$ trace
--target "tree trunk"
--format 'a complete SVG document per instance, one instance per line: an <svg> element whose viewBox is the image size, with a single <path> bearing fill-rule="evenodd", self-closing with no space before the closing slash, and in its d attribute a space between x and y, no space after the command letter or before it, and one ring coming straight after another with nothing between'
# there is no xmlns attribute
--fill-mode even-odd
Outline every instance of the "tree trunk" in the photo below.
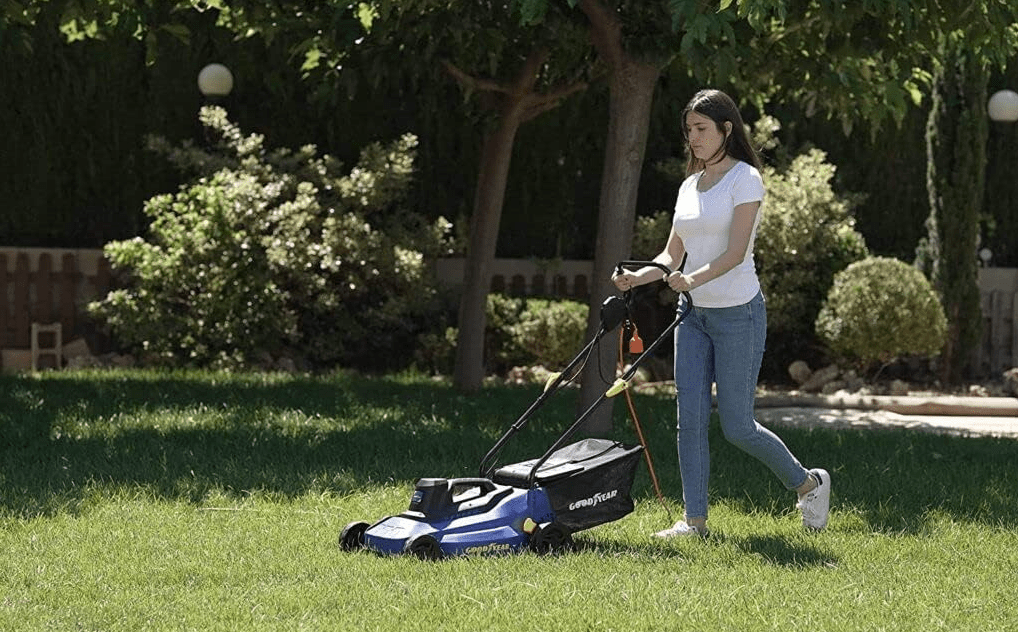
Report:
<svg viewBox="0 0 1018 632"><path fill-rule="evenodd" d="M614 13L607 11L599 0L581 0L580 6L591 22L592 37L600 57L609 67L609 122L598 214L598 226L591 283L590 312L587 328L588 339L596 334L600 321L600 305L615 289L610 280L612 269L617 262L628 257L631 249L637 198L648 133L653 96L660 69L651 64L635 60L624 50L620 26ZM600 348L600 357L587 362L582 378L579 409L584 412L603 394L614 380L619 347L612 336L607 336ZM612 400L608 400L590 416L585 425L586 433L597 435L607 435L612 429Z"/></svg>
<svg viewBox="0 0 1018 632"><path fill-rule="evenodd" d="M944 48L943 65L936 75L927 130L927 183L930 207L926 252L919 257L926 260L927 272L940 295L948 321L948 337L942 355L942 381L953 384L959 379L981 334L981 316L977 256L980 214L983 206L988 126L986 111L989 71L972 55L967 55L962 44L946 44Z"/></svg>
<svg viewBox="0 0 1018 632"><path fill-rule="evenodd" d="M486 136L482 151L467 253L464 281L458 315L458 333L454 372L454 385L461 390L470 391L480 388L485 374L484 347L486 324L486 301L492 264L496 253L497 241L514 141L517 131L522 124L557 106L567 96L586 88L587 83L580 81L558 87L543 95L535 92L536 83L549 54L547 49L539 47L531 51L512 84L506 86L470 77L448 62L445 67L459 82L474 90L480 90L493 94L500 102L498 121Z"/></svg>
<svg viewBox="0 0 1018 632"><path fill-rule="evenodd" d="M480 165L466 258L464 282L458 313L458 332L454 372L454 385L461 390L470 391L480 388L485 374L484 357L484 343L486 324L486 302L492 265L495 257L499 227L514 139L521 122L518 112L508 107L485 140Z"/></svg>

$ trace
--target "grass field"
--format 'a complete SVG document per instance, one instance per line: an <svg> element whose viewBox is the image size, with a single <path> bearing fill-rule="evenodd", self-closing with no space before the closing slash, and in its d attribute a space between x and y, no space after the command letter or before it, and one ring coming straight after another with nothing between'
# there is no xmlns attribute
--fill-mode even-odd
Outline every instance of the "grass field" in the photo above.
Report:
<svg viewBox="0 0 1018 632"><path fill-rule="evenodd" d="M715 431L712 441L712 539L660 542L648 536L671 519L655 498L643 465L634 488L637 510L621 520L576 534L577 550L551 556L524 554L427 562L340 551L335 542L342 527L352 520L372 520L405 510L415 478L473 476L483 454L537 395L536 389L500 387L463 397L445 383L419 376L365 377L344 373L322 378L129 371L0 376L0 630L846 630L1018 630L1018 441L951 437L901 431L778 430L804 464L829 468L835 491L830 529L820 534L803 533L790 496L763 466L739 454ZM681 514L670 397L635 398L673 518ZM507 452L507 460L539 455L573 418L573 400L565 394L550 404ZM623 405L616 406L619 437L633 439Z"/></svg>

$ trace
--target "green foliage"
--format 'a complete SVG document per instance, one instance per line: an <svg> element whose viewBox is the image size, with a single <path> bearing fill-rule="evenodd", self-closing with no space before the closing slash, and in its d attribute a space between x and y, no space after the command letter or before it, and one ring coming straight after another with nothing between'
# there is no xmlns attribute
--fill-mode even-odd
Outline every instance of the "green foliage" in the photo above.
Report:
<svg viewBox="0 0 1018 632"><path fill-rule="evenodd" d="M811 359L817 351L812 325L836 273L868 254L864 239L855 229L855 222L850 212L854 199L837 195L831 185L836 168L827 162L825 152L813 149L795 157L783 171L767 166L763 172L767 193L754 250L758 271L768 308L768 349L764 374L783 375L785 367L796 359Z"/></svg>
<svg viewBox="0 0 1018 632"><path fill-rule="evenodd" d="M896 259L884 257L868 257L849 266L835 276L834 283L816 320L816 331L837 356L868 365L874 363L886 364L906 355L934 356L941 351L946 338L947 324L943 309L930 283L918 269Z"/></svg>
<svg viewBox="0 0 1018 632"><path fill-rule="evenodd" d="M525 299L497 293L489 293L486 298L486 325L484 347L484 355L487 365L486 369L488 374L501 374L514 366L527 364L529 359L519 346L513 343L512 327L521 320L527 304Z"/></svg>
<svg viewBox="0 0 1018 632"><path fill-rule="evenodd" d="M510 326L510 331L513 345L521 354L533 359L533 363L552 369L562 368L582 349L586 327L587 316L589 308L586 304L568 300L552 300L531 298L526 301L526 307L520 316L520 320Z"/></svg>
<svg viewBox="0 0 1018 632"><path fill-rule="evenodd" d="M652 215L637 217L633 235L632 254L632 260L651 260L662 251L671 229L672 219L672 211L661 211Z"/></svg>
<svg viewBox="0 0 1018 632"><path fill-rule="evenodd" d="M429 226L408 210L403 197L412 177L416 138L409 134L387 145L374 144L364 149L357 167L344 175L338 162L309 145L296 150L266 150L260 135L244 136L222 108L206 107L201 112L202 123L220 140L212 153L187 143L177 148L157 138L150 144L183 170L203 174L175 194L153 197L144 208L151 222L148 238L109 243L105 253L115 268L126 274L128 285L89 307L92 313L110 325L121 343L166 364L235 365L254 361L268 354L291 353L316 365L338 363L374 367L403 357L397 352L413 340L437 300L436 286L426 261L441 252L450 225L442 219Z"/></svg>
<svg viewBox="0 0 1018 632"><path fill-rule="evenodd" d="M486 310L485 357L488 364L486 368L489 374L504 374L514 367L539 365L550 369L563 368L583 347L588 308L586 304L568 300L511 297L503 294L491 293L487 297ZM429 333L422 336L419 363L440 372L441 367L451 367L456 331L450 328L442 334Z"/></svg>
<svg viewBox="0 0 1018 632"><path fill-rule="evenodd" d="M980 337L982 324L978 281L977 260L980 226L980 212L984 198L988 122L985 112L989 74L987 69L963 42L944 43L942 63L938 69L926 133L928 154L927 170L930 213L927 222L928 235L917 250L917 262L927 274L938 292L950 323L949 336L944 351L944 380L949 383L958 379Z"/></svg>
<svg viewBox="0 0 1018 632"><path fill-rule="evenodd" d="M457 331L456 327L447 327L442 331L426 331L418 336L414 352L414 362L417 369L426 371L433 375L448 375L452 373L454 365L454 359Z"/></svg>

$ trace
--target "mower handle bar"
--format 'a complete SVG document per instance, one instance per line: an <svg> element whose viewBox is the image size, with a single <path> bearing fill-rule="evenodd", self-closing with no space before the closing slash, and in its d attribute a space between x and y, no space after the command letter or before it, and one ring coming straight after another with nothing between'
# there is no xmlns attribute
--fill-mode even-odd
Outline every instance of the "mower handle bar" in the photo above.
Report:
<svg viewBox="0 0 1018 632"><path fill-rule="evenodd" d="M616 270L620 275L623 271L623 268L629 266L638 266L645 267L649 266L656 267L663 271L666 276L671 274L673 271L668 267L658 262L654 261L628 260L625 260L619 262L616 266ZM682 263L679 268L680 272L683 269L685 262L686 255L684 254Z"/></svg>
<svg viewBox="0 0 1018 632"><path fill-rule="evenodd" d="M582 363L594 345L606 334L617 327L618 323L607 329L603 321L598 331L587 344L544 390L541 394L511 426L482 459L479 469L480 477L490 477L494 467L494 459L511 437L524 428L535 411L566 381L566 377L577 365ZM676 305L676 318L654 342L640 354L623 377L626 381L632 378L643 359L655 351L662 341L688 314L692 308L692 300L688 292L682 292L681 296L685 301L679 300ZM549 458L551 454L565 443L608 395L602 394L574 423L534 465L528 478L529 485L533 486L538 469ZM655 261L625 260L616 264L616 269L620 271L625 267L638 266L652 266L660 269L668 276L672 271L665 265ZM625 292L627 307L632 298L632 289ZM685 253L677 270L682 271L686 262ZM682 309L683 301L687 306L686 310Z"/></svg>

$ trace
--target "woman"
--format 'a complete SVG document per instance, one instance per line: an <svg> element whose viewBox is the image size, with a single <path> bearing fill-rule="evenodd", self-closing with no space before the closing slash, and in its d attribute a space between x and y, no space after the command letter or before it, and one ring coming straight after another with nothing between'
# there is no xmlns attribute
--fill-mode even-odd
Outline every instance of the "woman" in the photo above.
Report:
<svg viewBox="0 0 1018 632"><path fill-rule="evenodd" d="M764 350L766 331L766 309L753 259L753 245L765 191L759 169L759 159L750 143L738 108L730 97L719 90L702 90L692 98L682 115L689 156L685 179L679 190L670 234L663 251L653 259L673 270L688 255L685 269L663 277L675 292L689 291L695 308L676 330L674 374L677 394L679 463L686 519L655 535L659 537L707 536L709 458L708 427L712 403L712 384L716 382L719 417L725 438L769 467L786 487L797 492L804 526L819 530L827 525L831 484L829 473L822 469L806 470L777 436L754 420L755 390ZM616 287L625 291L663 278L662 270L649 267L612 276Z"/></svg>

